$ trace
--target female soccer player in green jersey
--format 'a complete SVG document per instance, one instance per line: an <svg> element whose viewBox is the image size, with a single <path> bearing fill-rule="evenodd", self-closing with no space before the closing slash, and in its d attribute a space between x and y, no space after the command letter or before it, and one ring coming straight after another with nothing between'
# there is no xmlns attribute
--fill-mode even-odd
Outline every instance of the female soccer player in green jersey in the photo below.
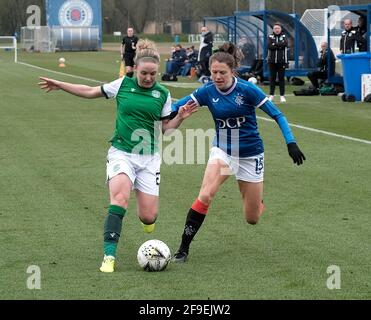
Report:
<svg viewBox="0 0 371 320"><path fill-rule="evenodd" d="M137 45L137 53L134 61L137 74L136 78L123 77L110 83L94 87L69 83L41 77L40 87L48 92L60 89L71 94L85 98L96 98L101 97L116 98L117 104L116 127L114 135L110 141L112 145L108 151L107 162L107 180L109 189L110 203L104 226L104 256L100 271L105 272L114 272L116 251L121 232L123 219L126 213L131 190L135 189L136 194L138 215L143 225L144 232L153 232L158 210L160 174L160 166L161 160L158 150L158 130L161 123L163 132L167 130L176 128L197 109L196 103L188 103L174 118L170 119L171 109L171 97L168 89L155 82L159 67L160 57L153 42L146 40L140 40Z"/></svg>

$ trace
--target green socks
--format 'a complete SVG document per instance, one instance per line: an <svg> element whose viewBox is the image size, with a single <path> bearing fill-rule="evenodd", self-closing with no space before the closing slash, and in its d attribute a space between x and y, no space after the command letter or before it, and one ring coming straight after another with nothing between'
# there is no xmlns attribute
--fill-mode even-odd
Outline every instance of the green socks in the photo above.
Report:
<svg viewBox="0 0 371 320"><path fill-rule="evenodd" d="M120 237L122 226L122 220L126 213L126 209L119 206L114 205L110 205L105 221L104 228L104 254L107 256L111 256L115 257L116 255L117 245Z"/></svg>

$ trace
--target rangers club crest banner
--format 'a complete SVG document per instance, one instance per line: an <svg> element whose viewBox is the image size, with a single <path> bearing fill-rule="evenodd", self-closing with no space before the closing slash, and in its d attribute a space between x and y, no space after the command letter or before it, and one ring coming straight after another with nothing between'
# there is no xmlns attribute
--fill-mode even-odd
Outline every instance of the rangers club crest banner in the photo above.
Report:
<svg viewBox="0 0 371 320"><path fill-rule="evenodd" d="M55 26L72 27L99 27L100 40L102 37L102 17L101 0L46 0L46 15L47 25L51 27Z"/></svg>

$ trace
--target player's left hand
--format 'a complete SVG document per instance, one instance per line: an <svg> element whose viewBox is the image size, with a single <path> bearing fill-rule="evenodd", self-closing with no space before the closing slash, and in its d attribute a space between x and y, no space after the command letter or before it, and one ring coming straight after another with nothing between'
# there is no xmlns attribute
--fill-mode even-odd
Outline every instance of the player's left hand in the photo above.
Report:
<svg viewBox="0 0 371 320"><path fill-rule="evenodd" d="M294 142L287 144L289 154L295 164L299 165L303 164L304 160L306 160L305 156L304 155L295 142Z"/></svg>
<svg viewBox="0 0 371 320"><path fill-rule="evenodd" d="M192 100L189 100L186 104L179 108L178 112L178 116L183 120L189 117L190 116L194 113L198 111L198 107L197 103Z"/></svg>

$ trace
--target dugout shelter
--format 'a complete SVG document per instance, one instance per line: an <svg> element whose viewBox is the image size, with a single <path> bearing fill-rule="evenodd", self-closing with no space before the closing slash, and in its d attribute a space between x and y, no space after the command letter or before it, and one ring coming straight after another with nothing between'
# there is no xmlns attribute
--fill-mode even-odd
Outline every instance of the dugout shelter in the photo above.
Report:
<svg viewBox="0 0 371 320"><path fill-rule="evenodd" d="M210 24L214 26L214 30L224 34L224 39L232 42L240 46L247 42L247 47L250 50L246 50L248 57L247 62L250 62L256 59L261 59L263 63L263 68L264 76L269 77L269 70L267 62L267 41L268 35L272 33L273 26L276 22L280 22L283 26L283 30L288 38L289 46L288 54L289 56L289 67L286 71L286 77L299 76L306 76L308 72L315 70L318 59L318 50L314 40L310 32L300 21L297 16L273 10L264 10L260 11L241 11L235 12L234 16L224 17L204 17L204 23L207 27ZM250 66L245 64L247 71Z"/></svg>

